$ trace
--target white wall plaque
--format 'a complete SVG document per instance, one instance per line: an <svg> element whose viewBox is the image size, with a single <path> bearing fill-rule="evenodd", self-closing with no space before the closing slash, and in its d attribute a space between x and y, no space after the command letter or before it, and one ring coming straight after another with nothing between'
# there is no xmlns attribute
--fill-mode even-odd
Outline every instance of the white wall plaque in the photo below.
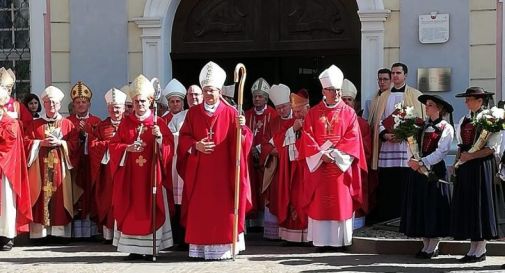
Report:
<svg viewBox="0 0 505 273"><path fill-rule="evenodd" d="M429 15L419 15L419 41L422 43L446 43L449 39L449 14L438 14L434 12Z"/></svg>

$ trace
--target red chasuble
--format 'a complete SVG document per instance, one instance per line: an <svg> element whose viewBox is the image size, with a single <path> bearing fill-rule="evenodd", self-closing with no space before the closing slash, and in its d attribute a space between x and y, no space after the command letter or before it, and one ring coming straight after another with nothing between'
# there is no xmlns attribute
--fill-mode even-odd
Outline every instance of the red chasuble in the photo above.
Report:
<svg viewBox="0 0 505 273"><path fill-rule="evenodd" d="M154 169L156 174L157 189L156 200L156 230L162 226L169 212L165 212L161 185L167 190L168 203L171 211L173 211L173 200L171 174L166 167L171 165L171 161L173 149L173 136L164 121L158 117L157 122L163 136L163 141L158 154L158 158L154 159L154 148L155 138L151 131L154 124L154 115L152 114L142 122L133 114L124 117L120 124L117 132L109 142L110 160L110 168L113 178L113 191L112 204L114 218L117 222L118 230L128 235L145 235L152 234L152 190L151 186ZM126 147L138 139L139 135L142 142L146 145L142 152L126 152Z"/></svg>
<svg viewBox="0 0 505 273"><path fill-rule="evenodd" d="M277 166L269 185L263 184L263 196L265 200L265 204L269 209L272 214L278 217L279 212L277 199L279 198L279 179L289 179L289 176L285 177L281 172L280 168L281 162L280 163L281 158L280 153L287 153L287 147L283 147L284 137L287 129L291 127L295 120L293 119L283 119L279 116L278 116L272 120L269 125L271 134L274 141L274 145L278 152L276 156L277 162ZM265 164L265 168L274 161L271 159L266 160L269 154L273 158L274 156L270 154L275 147L270 143L270 139L265 139L261 147L260 157ZM262 183L266 183L265 179Z"/></svg>
<svg viewBox="0 0 505 273"><path fill-rule="evenodd" d="M271 139L272 135L270 131L270 122L279 115L277 114L275 109L267 105L267 107L261 115L257 115L254 108L250 109L245 112L246 124L253 133L253 139L252 146L253 148L264 143L266 140L267 142ZM264 166L264 157L259 159L259 162L252 159L252 152L249 161L249 168L253 208L251 212L256 212L259 210L263 210L264 202L261 196L263 182Z"/></svg>
<svg viewBox="0 0 505 273"><path fill-rule="evenodd" d="M302 144L304 156L309 157L320 152L320 147L328 140L332 143L334 148L349 155L354 158L351 166L346 172L342 172L336 164L323 162L314 172L309 174L304 187L305 194L304 203L308 208L308 216L316 220L330 220L343 221L351 218L354 212L362 206L361 170L366 171L366 161L358 122L355 111L340 100L334 108L329 108L322 102L310 109L304 121L304 131L308 134L302 134Z"/></svg>
<svg viewBox="0 0 505 273"><path fill-rule="evenodd" d="M5 175L9 182L13 191L16 196L16 208L17 212L16 219L16 225L18 232L27 232L28 228L27 224L31 222L32 218L28 175L27 170L26 159L23 142L22 132L18 121L9 117L5 112L0 120L0 195L1 197L2 182L1 175ZM0 203L3 202L0 198ZM0 215L2 212L0 209Z"/></svg>
<svg viewBox="0 0 505 273"><path fill-rule="evenodd" d="M74 215L74 205L77 201L82 193L82 189L72 182L69 169L74 163L73 161L69 167L70 156L78 150L78 134L73 125L68 119L62 117L55 121L49 122L44 119L33 120L30 124L25 132L25 139L26 151L30 159L30 154L36 146L36 140L42 141L50 134L57 135L66 141L64 145L57 147L41 147L30 164L28 171L29 172L30 188L33 216L33 221L46 226L65 225L71 221Z"/></svg>
<svg viewBox="0 0 505 273"><path fill-rule="evenodd" d="M178 149L178 165L184 162L187 171L184 177L184 184L181 219L186 228L186 234L185 241L190 244L206 245L215 244L227 244L232 243L233 216L236 155L236 124L237 110L221 102L218 106L215 113L209 116L205 110L203 104L195 106L189 109L184 123L180 131ZM252 133L247 127L243 126L240 181L239 222L238 232L242 233L244 229L245 214L251 207L251 197L247 166L247 158L252 142ZM204 154L196 150L196 142L205 138L212 139L216 145L215 150L209 154Z"/></svg>
<svg viewBox="0 0 505 273"><path fill-rule="evenodd" d="M93 199L94 188L91 177L89 151L89 144L92 140L94 135L94 131L96 127L101 121L99 118L90 114L88 118L79 120L75 113L67 118L74 124L74 125L79 134L80 144L79 151L72 155L72 160L75 164L72 173L77 184L84 190L83 194L77 204L76 207L78 215L81 219L85 219L89 214L94 220L96 217L96 210L95 203ZM88 154L85 154L85 142L84 133L88 133Z"/></svg>
<svg viewBox="0 0 505 273"><path fill-rule="evenodd" d="M276 207L279 226L290 229L305 229L307 226L307 215L302 205L304 194L304 176L307 171L305 160L299 157L295 161L291 161L289 155L288 146L283 147L286 131L294 124L294 119L284 124L284 128L273 135L274 142L275 146L279 152L279 160L278 171L276 175L278 191L273 201ZM299 138L294 145L298 151L301 150ZM303 133L301 130L296 134L300 135Z"/></svg>
<svg viewBox="0 0 505 273"><path fill-rule="evenodd" d="M25 127L29 125L29 124L33 119L33 117L29 110L27 109L25 105L21 103L14 98L11 97L7 103L4 107L5 110L9 112L13 112L17 113L17 120L21 121L23 126Z"/></svg>
<svg viewBox="0 0 505 273"><path fill-rule="evenodd" d="M111 207L113 186L112 175L108 164L102 164L101 162L108 148L110 139L114 136L118 128L112 124L110 117L108 117L97 125L95 132L95 138L91 141L89 157L91 166L91 181L95 189L93 198L95 202L97 210L98 224L103 225L110 229L112 229L114 225L114 220Z"/></svg>

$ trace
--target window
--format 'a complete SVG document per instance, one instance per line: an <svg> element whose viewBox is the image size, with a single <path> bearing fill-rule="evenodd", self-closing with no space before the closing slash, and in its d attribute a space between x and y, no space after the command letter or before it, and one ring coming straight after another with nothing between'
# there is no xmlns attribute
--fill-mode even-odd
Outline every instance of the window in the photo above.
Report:
<svg viewBox="0 0 505 273"><path fill-rule="evenodd" d="M0 67L10 68L15 71L16 79L16 84L13 91L16 97L21 98L30 92L30 56L29 9L29 0L0 0Z"/></svg>

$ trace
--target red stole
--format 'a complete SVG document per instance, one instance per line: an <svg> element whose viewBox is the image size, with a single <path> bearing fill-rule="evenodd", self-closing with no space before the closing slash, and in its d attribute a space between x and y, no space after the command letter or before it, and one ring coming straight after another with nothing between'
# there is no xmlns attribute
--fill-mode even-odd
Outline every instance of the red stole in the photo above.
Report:
<svg viewBox="0 0 505 273"><path fill-rule="evenodd" d="M153 158L155 138L152 133L152 127L154 123L154 115L152 114L143 121L139 121L134 113L123 118L116 133L109 143L110 159L110 168L113 178L113 195L112 199L113 213L117 223L118 230L129 235L145 235L152 234L152 190L151 185L153 169L152 160L156 160L154 166L156 174L157 189L156 210L156 229L160 228L165 221L166 213L164 209L162 190L161 186L165 186L170 210L173 211L173 202L171 174L166 172L166 166L170 165L173 149L173 137L165 123L160 117L156 120L163 136L163 141L157 159ZM127 146L134 143L138 137L142 123L142 132L140 132L140 138L145 145L143 152L126 152L126 157L124 165L120 164Z"/></svg>
<svg viewBox="0 0 505 273"><path fill-rule="evenodd" d="M283 147L286 131L291 128L295 120L293 118L285 127L274 135L274 140L275 146L279 152L279 163L277 175L277 180L278 188L277 195L274 201L277 212L276 216L278 217L279 226L290 229L305 229L307 226L307 215L302 205L304 193L304 176L307 171L305 160L299 157L296 161L290 161L289 155L288 146ZM300 152L300 142L298 139L295 144L296 149ZM297 134L303 134L302 129Z"/></svg>
<svg viewBox="0 0 505 273"><path fill-rule="evenodd" d="M329 108L322 102L310 109L304 121L304 131L308 134L302 134L302 145L303 149L302 156L309 157L319 153L321 145L328 140L333 143L334 148L349 155L354 158L351 166L346 172L342 172L334 163L322 163L314 172L309 174L305 184L305 198L304 203L308 208L308 215L314 220L333 220L342 221L351 218L356 210L362 206L361 170L367 170L366 160L363 147L362 140L356 112L340 100L334 108Z"/></svg>
<svg viewBox="0 0 505 273"><path fill-rule="evenodd" d="M12 189L16 196L16 227L19 232L27 232L28 228L27 224L31 222L33 217L32 216L30 196L28 175L27 171L26 158L24 149L22 132L19 124L16 120L11 118L5 113L5 112L0 120L0 195L2 187L1 184L2 182L1 175L5 175L9 181ZM4 213L0 209L0 214ZM1 199L0 203L4 201Z"/></svg>
<svg viewBox="0 0 505 273"><path fill-rule="evenodd" d="M207 115L203 104L195 106L189 109L184 123L180 131L178 149L178 170L181 171L181 167L185 168L183 197L182 204L181 221L186 227L186 242L192 244L227 244L232 243L233 211L234 203L234 179L236 144L236 121L237 113L236 109L221 102L212 116ZM251 197L249 179L247 167L247 158L252 142L252 133L247 127L243 125L241 164L239 215L239 233L244 231L245 214L251 207ZM212 138L216 145L215 150L210 154L204 154L196 150L195 143L204 138Z"/></svg>

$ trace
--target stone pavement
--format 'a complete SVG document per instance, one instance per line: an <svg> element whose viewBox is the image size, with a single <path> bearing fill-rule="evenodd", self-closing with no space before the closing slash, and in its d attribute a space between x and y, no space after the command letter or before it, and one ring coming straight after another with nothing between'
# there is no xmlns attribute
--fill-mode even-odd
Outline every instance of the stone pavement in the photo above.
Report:
<svg viewBox="0 0 505 273"><path fill-rule="evenodd" d="M268 272L424 272L505 272L500 269L500 265L505 262L505 257L497 256L490 257L484 262L473 264L461 264L456 260L461 256L442 255L430 261L416 259L411 255L387 255L348 253L315 253L315 247L285 247L279 242L264 241L254 238L247 241L247 250L234 261L216 261L208 262L187 258L187 252L168 251L161 253L156 263L142 261L132 262L122 261L126 254L115 252L114 247L95 242L75 242L64 245L54 246L18 246L9 252L0 252L0 273L13 272L20 273L43 272L57 273L100 272L138 273L149 272Z"/></svg>

